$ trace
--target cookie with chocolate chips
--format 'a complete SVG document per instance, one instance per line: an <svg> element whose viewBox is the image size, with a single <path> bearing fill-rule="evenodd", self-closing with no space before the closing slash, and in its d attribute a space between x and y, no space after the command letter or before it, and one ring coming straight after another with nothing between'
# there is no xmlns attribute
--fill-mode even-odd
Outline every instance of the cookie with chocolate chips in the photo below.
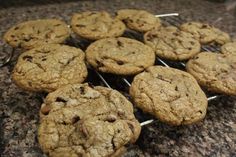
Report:
<svg viewBox="0 0 236 157"><path fill-rule="evenodd" d="M117 12L117 18L123 21L124 21L127 26L128 27L133 30L141 32L146 32L150 30L155 28L159 28L161 26L161 22L159 18L152 14L147 11L143 10L131 9L122 9Z"/></svg>
<svg viewBox="0 0 236 157"><path fill-rule="evenodd" d="M225 54L227 54L236 55L236 42L231 42L224 44L221 48L221 52Z"/></svg>
<svg viewBox="0 0 236 157"><path fill-rule="evenodd" d="M199 40L201 44L216 43L222 45L230 41L230 36L226 33L208 24L197 22L188 22L183 24L182 24L180 28L182 30L192 34L195 38Z"/></svg>
<svg viewBox="0 0 236 157"><path fill-rule="evenodd" d="M76 34L82 37L87 39L94 40L111 37L116 37L120 36L124 33L125 29L125 26L123 22L118 19L114 18L111 17L108 13L104 11L100 12L91 11L87 11L87 12L78 13L73 15L71 23L72 29Z"/></svg>
<svg viewBox="0 0 236 157"><path fill-rule="evenodd" d="M147 69L143 72L135 76L130 89L130 93L136 105L144 111L153 115L161 121L167 123L171 125L182 125L191 124L197 122L201 120L205 117L207 109L207 100L206 96L202 90L199 86L196 80L191 75L186 72L177 69L164 67L160 66L152 66Z"/></svg>
<svg viewBox="0 0 236 157"><path fill-rule="evenodd" d="M177 28L172 26L167 26L169 27L162 27L159 29L154 29L145 33L144 37L144 41L145 43L153 48L157 56L158 56L165 59L174 60L180 61L189 59L195 55L200 52L200 44L198 40L194 39L194 37L192 34L182 31Z"/></svg>
<svg viewBox="0 0 236 157"><path fill-rule="evenodd" d="M87 76L87 69L85 63L85 55L83 51L77 48L63 45L55 44L46 44L48 45L43 45L25 52L21 54L14 68L13 72L12 77L15 83L20 87L26 90L35 91L39 92L42 91L50 92L55 90L60 87L68 84L79 83L83 82Z"/></svg>
<svg viewBox="0 0 236 157"><path fill-rule="evenodd" d="M89 87L88 84L74 84L65 86L51 93L46 97L45 101L40 110L41 118L40 125L38 131L38 137L39 143L44 153L48 154L51 157L56 157L61 156L65 157L78 156L101 157L116 157L120 155L124 152L125 146L130 143L134 143L137 139L140 133L141 128L139 123L134 117L132 104L121 94L115 90L103 87Z"/></svg>
<svg viewBox="0 0 236 157"><path fill-rule="evenodd" d="M228 95L236 95L236 56L234 55L222 54L218 53L202 52L192 59L188 61L187 66L186 64L187 71L195 77L199 83L201 85L205 87L210 91L211 91Z"/></svg>
<svg viewBox="0 0 236 157"><path fill-rule="evenodd" d="M62 43L69 37L70 33L69 29L67 25L67 24L60 20L54 19L43 19L41 20L37 20L24 22L16 25L11 28L6 32L4 36L4 40L9 44L14 47L20 47L24 49L31 49L40 45L54 43L52 44Z"/></svg>
<svg viewBox="0 0 236 157"><path fill-rule="evenodd" d="M123 75L129 75L138 73L142 71L146 68L153 65L155 61L155 54L153 50L148 46L136 40L122 37L117 37L119 38L108 38L99 40L93 43L87 48L86 53L86 58L89 64L90 64L95 68L103 72L116 74Z"/></svg>

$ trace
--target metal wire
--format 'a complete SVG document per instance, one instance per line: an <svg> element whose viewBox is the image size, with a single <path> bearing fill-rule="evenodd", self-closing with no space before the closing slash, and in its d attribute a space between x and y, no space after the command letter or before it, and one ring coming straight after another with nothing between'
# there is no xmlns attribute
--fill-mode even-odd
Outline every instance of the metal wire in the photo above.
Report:
<svg viewBox="0 0 236 157"><path fill-rule="evenodd" d="M10 52L2 62L0 62L0 68L4 66L11 61L12 58L15 51L15 50L13 47L12 50ZM3 52L3 53L7 53L5 49L6 49L4 45L2 46ZM3 58L4 58L4 57L3 56Z"/></svg>

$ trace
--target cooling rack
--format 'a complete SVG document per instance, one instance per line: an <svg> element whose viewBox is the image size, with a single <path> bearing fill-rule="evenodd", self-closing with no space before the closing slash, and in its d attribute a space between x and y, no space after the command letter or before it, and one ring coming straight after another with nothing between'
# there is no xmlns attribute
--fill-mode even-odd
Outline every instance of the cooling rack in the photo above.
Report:
<svg viewBox="0 0 236 157"><path fill-rule="evenodd" d="M183 23L186 22L185 20L180 17L178 13L168 13L170 14L165 14L155 15L156 17L161 18L163 25L172 25L178 27ZM162 59L157 57L156 60L156 64L161 65L167 67L172 67L184 70L185 66L185 62L176 62ZM15 49L11 48L9 52L8 52L3 55L8 55L6 56L0 56L0 68L4 66L10 62L13 56ZM88 68L94 72L99 78L106 87L111 88L112 88L108 80L110 78L105 78L102 73L99 72L92 68L88 65ZM143 35L136 32L129 30L130 31L126 32L124 36L142 41ZM216 45L203 45L201 48L202 51L215 52L219 52L220 48ZM89 44L86 40L82 41L76 42L76 40L73 40L73 45L77 47L85 47ZM126 77L117 77L126 85L128 89L131 85L132 77L131 79ZM211 93L207 93L206 92L208 101L210 101L216 99L220 97L220 95L216 95ZM143 126L152 123L155 119L150 119L144 121L140 123L142 127ZM3 45L2 48L3 53L4 53L6 46L7 45Z"/></svg>
<svg viewBox="0 0 236 157"><path fill-rule="evenodd" d="M166 14L154 15L157 17L161 18L164 25L172 25L178 27L182 24L182 23L187 22L181 18L178 13L169 13L171 14ZM156 60L157 60L157 64L162 65L166 67L172 67L176 68L181 69L183 70L185 67L185 62L177 62L165 60L157 57ZM218 46L216 45L203 45L201 48L202 51L213 52L219 52L220 50ZM142 35L132 31L129 31L125 36L139 40L142 40ZM102 73L98 73L100 72L94 70L95 72L104 84L106 87L111 88L111 86L105 78ZM220 97L220 95L216 95L211 93L206 93L207 95L207 100L209 101L214 100ZM130 87L131 85L131 81L130 81L125 77L121 77L118 79L120 79L124 82L126 86ZM151 120L147 120L140 123L142 127L143 126L151 123L155 120L153 119L149 119Z"/></svg>

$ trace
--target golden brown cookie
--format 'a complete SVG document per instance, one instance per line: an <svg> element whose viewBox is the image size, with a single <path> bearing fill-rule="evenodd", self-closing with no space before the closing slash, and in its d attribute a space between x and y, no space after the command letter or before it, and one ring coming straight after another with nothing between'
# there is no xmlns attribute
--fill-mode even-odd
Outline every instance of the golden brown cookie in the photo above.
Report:
<svg viewBox="0 0 236 157"><path fill-rule="evenodd" d="M27 21L16 25L11 28L6 32L4 36L4 40L12 46L15 47L20 47L25 49L29 49L45 44L53 43L55 44L59 43L63 43L70 34L69 28L68 28L67 24L62 21L55 19L43 19L41 20Z"/></svg>
<svg viewBox="0 0 236 157"><path fill-rule="evenodd" d="M136 105L144 111L153 115L161 121L173 125L182 125L191 124L201 120L205 117L207 108L207 99L204 93L199 86L196 80L189 74L183 71L172 68L170 68L159 66L152 66L147 69L143 72L135 76L130 89L130 93Z"/></svg>
<svg viewBox="0 0 236 157"><path fill-rule="evenodd" d="M51 157L56 157L60 156L67 157L77 156L102 157L107 157L109 156L114 157L120 155L123 151L126 144L135 142L139 136L141 128L139 123L134 117L132 104L121 94L115 90L102 87L89 87L88 84L74 84L65 86L49 94L46 98L44 103L41 108L41 120L38 132L38 137L39 143L44 153L48 154Z"/></svg>
<svg viewBox="0 0 236 157"><path fill-rule="evenodd" d="M155 28L159 28L161 25L160 19L154 15L150 13L149 12L144 10L130 9L122 9L117 12L117 18L125 22L127 26L131 29L141 32L146 32L150 30Z"/></svg>
<svg viewBox="0 0 236 157"><path fill-rule="evenodd" d="M189 33L182 31L177 28L172 26L167 26L169 27L162 27L159 29L154 29L145 33L144 38L144 42L155 50L156 55L162 58L172 60L176 60L180 61L182 60L186 60L192 57L198 53L200 52L200 44L198 40L194 39L193 35Z"/></svg>
<svg viewBox="0 0 236 157"><path fill-rule="evenodd" d="M103 72L116 74L123 75L129 75L138 73L142 71L146 68L154 64L155 60L155 54L153 50L151 48L136 40L122 37L117 37L119 38L108 38L99 40L93 43L87 48L86 53L86 58L89 64L90 64L95 68Z"/></svg>
<svg viewBox="0 0 236 157"><path fill-rule="evenodd" d="M125 29L125 26L123 22L118 19L115 19L110 16L107 12L103 11L99 12L92 11L88 11L86 12L78 13L73 15L71 23L72 27L72 30L78 35L82 37L87 39L94 40L111 37L116 37L120 36L124 33Z"/></svg>
<svg viewBox="0 0 236 157"><path fill-rule="evenodd" d="M197 22L189 22L182 24L180 28L182 30L190 33L203 44L214 43L216 43L222 45L230 41L230 36L226 33L208 24Z"/></svg>
<svg viewBox="0 0 236 157"><path fill-rule="evenodd" d="M186 66L188 72L194 76L196 78L200 85L205 87L209 90L214 92L219 93L230 95L236 95L236 56L234 55L221 54L219 53L202 52L193 58L193 59L189 60Z"/></svg>
<svg viewBox="0 0 236 157"><path fill-rule="evenodd" d="M229 54L236 55L236 42L231 42L224 44L221 48L221 52L225 54Z"/></svg>
<svg viewBox="0 0 236 157"><path fill-rule="evenodd" d="M46 44L48 45L43 45L25 52L20 55L13 71L12 77L15 83L20 87L27 90L34 91L43 91L50 92L60 87L68 84L79 83L83 82L87 75L87 70L84 59L85 59L85 55L83 51L77 48L63 45L55 44Z"/></svg>

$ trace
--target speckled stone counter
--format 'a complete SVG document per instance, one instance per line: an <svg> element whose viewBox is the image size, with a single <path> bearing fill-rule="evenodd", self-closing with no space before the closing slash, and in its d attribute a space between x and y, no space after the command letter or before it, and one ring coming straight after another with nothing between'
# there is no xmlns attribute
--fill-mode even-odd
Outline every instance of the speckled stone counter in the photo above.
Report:
<svg viewBox="0 0 236 157"><path fill-rule="evenodd" d="M128 147L128 152L123 156L128 157L183 156L220 156L236 156L236 98L230 97L223 97L209 103L208 112L206 118L201 122L197 124L188 126L172 127L161 123L157 121L142 128L142 132L139 139L135 144ZM146 9L151 12L158 14L176 12L180 13L181 17L190 20L197 20L211 23L229 33L233 38L236 37L236 5L234 0L228 0L227 3L219 3L202 0L138 0L134 1L128 0L113 0L107 1L103 0L95 1L73 1L56 3L52 0L48 5L46 0L43 4L33 5L37 1L29 2L17 0L12 2L12 6L5 2L0 4L0 37L12 25L26 20L44 18L58 18L70 22L71 13L88 10L106 10L112 13L116 10L122 8L133 8ZM37 140L37 130L39 117L38 114L39 109L45 95L42 93L38 94L34 93L26 92L14 85L10 78L11 72L13 68L20 51L16 51L12 60L9 64L0 69L0 152L2 157L39 157L44 156L39 147ZM1 37L0 42L0 55L4 55L2 51L3 42ZM143 119L139 117L140 122Z"/></svg>

